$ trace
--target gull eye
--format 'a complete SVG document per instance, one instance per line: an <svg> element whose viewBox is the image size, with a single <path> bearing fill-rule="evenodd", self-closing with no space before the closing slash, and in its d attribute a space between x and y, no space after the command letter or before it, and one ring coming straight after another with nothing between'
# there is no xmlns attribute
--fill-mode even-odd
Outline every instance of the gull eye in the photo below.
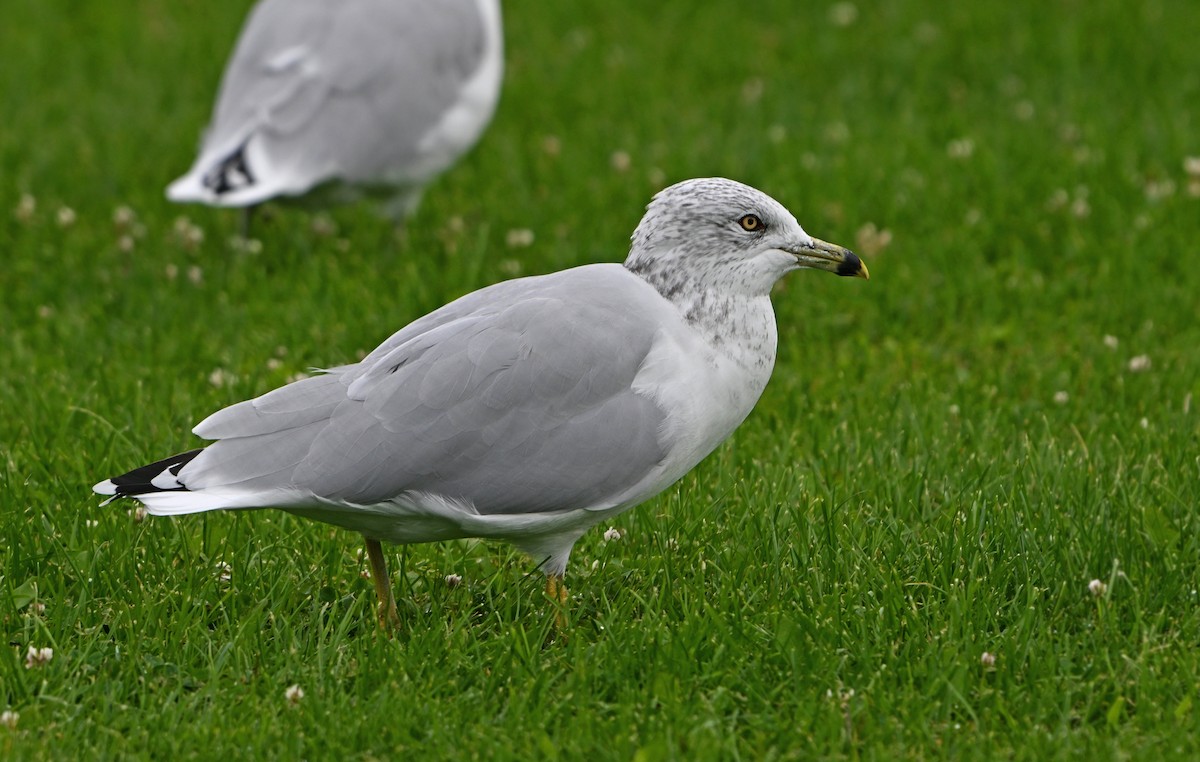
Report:
<svg viewBox="0 0 1200 762"><path fill-rule="evenodd" d="M765 225L757 215L751 214L747 214L738 219L738 223L742 229L748 232L758 232L765 228Z"/></svg>

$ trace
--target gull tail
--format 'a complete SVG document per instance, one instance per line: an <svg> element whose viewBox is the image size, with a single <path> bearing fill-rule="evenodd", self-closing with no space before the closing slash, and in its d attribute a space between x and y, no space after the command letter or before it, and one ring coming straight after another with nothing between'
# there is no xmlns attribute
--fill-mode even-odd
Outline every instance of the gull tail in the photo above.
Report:
<svg viewBox="0 0 1200 762"><path fill-rule="evenodd" d="M177 476L181 468L202 452L204 448L200 448L167 458L142 466L124 474L98 483L93 488L95 493L114 497L137 496L150 493L170 491L185 491L186 487L178 481Z"/></svg>
<svg viewBox="0 0 1200 762"><path fill-rule="evenodd" d="M169 200L180 203L198 203L222 207L244 207L256 205L275 197L300 195L311 189L317 179L301 167L287 165L281 166L270 158L262 141L252 134L239 144L224 146L218 150L204 150L189 171L166 187L166 195Z"/></svg>
<svg viewBox="0 0 1200 762"><path fill-rule="evenodd" d="M214 204L221 204L225 197L234 195L238 192L255 186L256 178L250 167L246 143L242 143L230 153L222 157L202 157L188 173L171 184L167 190L167 199L177 202L196 202Z"/></svg>
<svg viewBox="0 0 1200 762"><path fill-rule="evenodd" d="M228 501L216 500L199 492L192 492L177 479L182 468L204 451L200 448L183 453L145 465L118 476L100 482L93 486L93 491L98 494L111 496L103 505L122 497L131 497L143 503L151 514L168 515L199 512L229 507Z"/></svg>

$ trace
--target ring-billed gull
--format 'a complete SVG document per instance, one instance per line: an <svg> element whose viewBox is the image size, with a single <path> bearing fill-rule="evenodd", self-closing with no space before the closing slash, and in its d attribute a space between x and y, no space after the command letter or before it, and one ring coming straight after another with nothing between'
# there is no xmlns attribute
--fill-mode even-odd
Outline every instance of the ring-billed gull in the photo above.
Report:
<svg viewBox="0 0 1200 762"><path fill-rule="evenodd" d="M398 619L379 542L410 543L472 537L507 539L541 563L551 596L566 599L562 580L573 545L587 529L654 496L682 477L727 438L751 411L772 374L778 335L769 295L774 282L793 269L808 268L867 278L867 267L848 249L810 237L783 206L755 188L714 177L681 182L657 193L635 231L625 264L596 264L498 283L460 298L397 331L360 362L331 369L214 413L193 429L214 444L155 462L94 486L99 494L136 497L154 515L172 515L222 509L274 508L360 532L366 540L384 626Z"/></svg>
<svg viewBox="0 0 1200 762"><path fill-rule="evenodd" d="M337 185L339 197L352 198L364 190L387 193L386 212L399 219L416 208L424 186L473 146L492 117L499 94L502 71L502 37L499 0L263 0L251 11L223 77L213 117L193 167L166 190L170 200L233 207L249 207L275 197L300 196L327 184Z"/></svg>

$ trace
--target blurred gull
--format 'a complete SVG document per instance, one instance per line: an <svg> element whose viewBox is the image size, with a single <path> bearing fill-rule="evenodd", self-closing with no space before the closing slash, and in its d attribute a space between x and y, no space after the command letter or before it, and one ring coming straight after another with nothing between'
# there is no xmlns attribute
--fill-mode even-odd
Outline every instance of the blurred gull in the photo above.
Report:
<svg viewBox="0 0 1200 762"><path fill-rule="evenodd" d="M195 427L194 433L216 443L139 468L94 486L99 494L135 497L154 515L274 507L364 534L385 627L398 622L380 542L409 543L476 537L506 539L534 557L548 577L548 594L565 601L562 579L573 545L586 530L664 491L715 449L750 413L770 377L776 356L777 330L769 295L774 283L791 270L808 268L867 278L867 269L852 251L810 237L783 206L758 190L726 179L696 179L673 185L656 195L634 233L628 259L502 282L471 293L407 325L358 363L333 368L215 413Z"/></svg>
<svg viewBox="0 0 1200 762"><path fill-rule="evenodd" d="M499 0L263 0L252 10L223 77L214 114L193 167L166 190L172 201L245 208L276 197L298 197L326 184L335 186L335 200L351 200L365 191L386 194L384 212L398 220L416 209L424 186L473 146L492 117L498 98L502 71L502 39Z"/></svg>

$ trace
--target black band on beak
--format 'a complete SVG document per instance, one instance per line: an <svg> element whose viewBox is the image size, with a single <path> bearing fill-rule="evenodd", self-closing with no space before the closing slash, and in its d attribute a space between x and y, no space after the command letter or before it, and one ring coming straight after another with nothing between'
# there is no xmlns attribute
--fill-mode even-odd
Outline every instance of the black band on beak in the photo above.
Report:
<svg viewBox="0 0 1200 762"><path fill-rule="evenodd" d="M859 276L863 269L863 264L859 257L852 252L847 251L845 255L844 261L839 264L836 271L836 275L848 277Z"/></svg>

